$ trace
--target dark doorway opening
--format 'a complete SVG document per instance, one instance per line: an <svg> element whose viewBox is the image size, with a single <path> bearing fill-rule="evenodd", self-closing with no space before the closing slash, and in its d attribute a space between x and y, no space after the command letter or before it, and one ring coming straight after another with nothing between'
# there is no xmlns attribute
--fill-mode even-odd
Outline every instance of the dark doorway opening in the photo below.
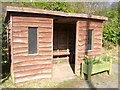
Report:
<svg viewBox="0 0 120 90"><path fill-rule="evenodd" d="M53 38L53 62L66 62L64 61L68 62L74 74L75 72L75 48L76 44L75 46L76 40L76 21L71 19L63 19L59 18L61 19L55 19L54 22Z"/></svg>

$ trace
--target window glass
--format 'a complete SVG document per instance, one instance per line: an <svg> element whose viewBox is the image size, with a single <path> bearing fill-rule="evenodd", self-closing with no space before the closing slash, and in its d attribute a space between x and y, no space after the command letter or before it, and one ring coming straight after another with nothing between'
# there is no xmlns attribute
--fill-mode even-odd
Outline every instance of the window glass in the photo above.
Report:
<svg viewBox="0 0 120 90"><path fill-rule="evenodd" d="M93 29L89 29L88 32L88 50L92 50L93 37Z"/></svg>
<svg viewBox="0 0 120 90"><path fill-rule="evenodd" d="M28 30L28 52L29 54L33 54L37 53L37 28L35 27L29 27Z"/></svg>

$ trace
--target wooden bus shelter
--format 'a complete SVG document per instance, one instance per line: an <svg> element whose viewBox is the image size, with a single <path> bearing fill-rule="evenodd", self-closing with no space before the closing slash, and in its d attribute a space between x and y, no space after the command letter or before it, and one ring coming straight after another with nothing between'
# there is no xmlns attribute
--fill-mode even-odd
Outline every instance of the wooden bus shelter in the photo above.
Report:
<svg viewBox="0 0 120 90"><path fill-rule="evenodd" d="M11 61L11 72L14 83L24 82L27 81L37 79L41 79L52 78L52 73L53 61L56 60L60 60L65 59L69 61L74 64L74 73L79 76L80 75L81 67L81 62L84 58L85 55L94 56L98 56L98 58L101 54L102 42L102 27L103 21L108 20L108 18L107 17L91 15L83 14L72 13L68 13L56 11L45 10L32 8L7 6L6 11L5 24L6 22L7 30L8 42L10 47Z"/></svg>

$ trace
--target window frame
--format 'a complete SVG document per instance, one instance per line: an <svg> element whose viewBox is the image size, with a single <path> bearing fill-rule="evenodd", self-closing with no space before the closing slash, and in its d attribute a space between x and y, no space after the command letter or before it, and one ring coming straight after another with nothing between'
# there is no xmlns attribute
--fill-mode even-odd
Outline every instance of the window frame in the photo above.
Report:
<svg viewBox="0 0 120 90"><path fill-rule="evenodd" d="M28 27L28 55L38 55L39 52L38 47L39 49L38 44L39 44L38 39L38 27ZM37 53L29 53L29 28L36 28L37 30Z"/></svg>

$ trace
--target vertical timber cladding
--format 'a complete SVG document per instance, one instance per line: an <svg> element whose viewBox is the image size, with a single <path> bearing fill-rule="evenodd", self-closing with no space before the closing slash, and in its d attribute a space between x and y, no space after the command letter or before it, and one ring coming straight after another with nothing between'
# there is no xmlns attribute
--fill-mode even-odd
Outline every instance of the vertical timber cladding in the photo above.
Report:
<svg viewBox="0 0 120 90"><path fill-rule="evenodd" d="M16 13L12 14L12 33L13 45L12 43L13 51L12 55L13 57L12 62L13 72L14 76L13 74L14 82L16 83L23 82L36 79L40 79L51 78L52 76L52 66L53 48L53 20L52 18L48 18L36 16L31 14L14 14ZM37 47L38 49L37 54L28 54L28 27L37 27L37 41L38 39Z"/></svg>
<svg viewBox="0 0 120 90"><path fill-rule="evenodd" d="M99 57L101 55L102 43L102 21L92 20L86 19L88 20L80 19L82 20L78 20L76 26L76 57L75 68L75 72L78 76L80 75L81 63L84 58L85 55L91 56L89 57L95 56ZM87 30L89 29L93 29L93 37L92 50L87 50L87 36L88 32Z"/></svg>

